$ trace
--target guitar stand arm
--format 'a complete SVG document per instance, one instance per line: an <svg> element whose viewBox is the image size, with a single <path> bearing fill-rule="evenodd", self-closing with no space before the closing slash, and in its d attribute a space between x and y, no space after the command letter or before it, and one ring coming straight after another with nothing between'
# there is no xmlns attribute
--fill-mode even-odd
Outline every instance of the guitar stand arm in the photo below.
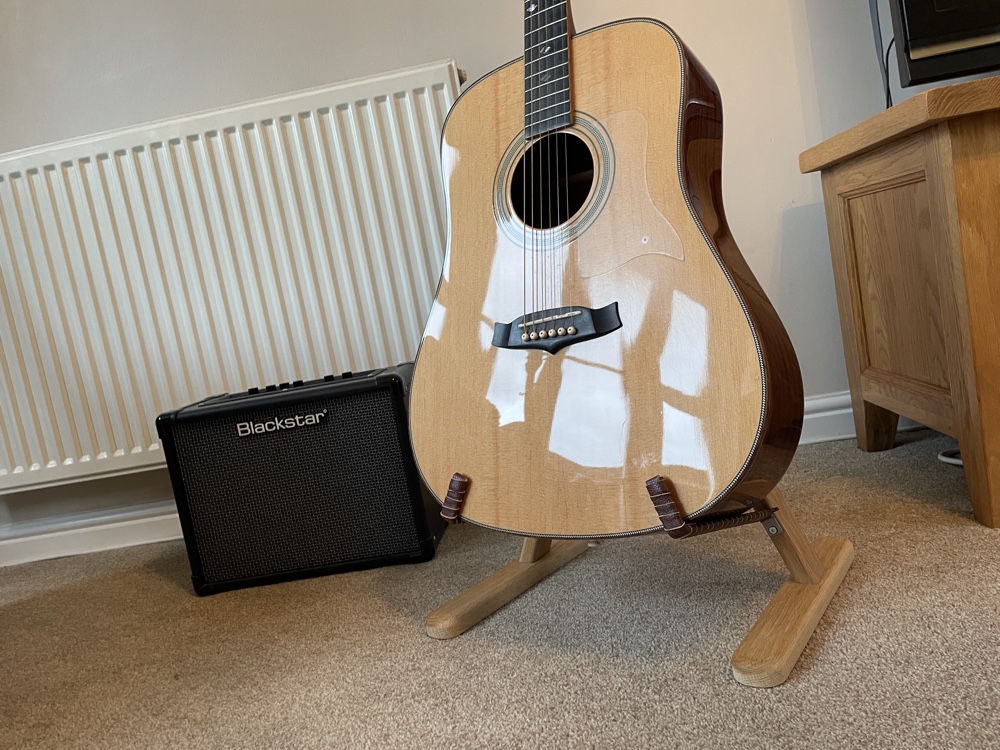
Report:
<svg viewBox="0 0 1000 750"><path fill-rule="evenodd" d="M772 518L776 509L765 505L755 508L735 510L732 514L706 520L688 523L683 519L680 509L669 488L667 481L661 476L656 476L646 481L646 488L667 534L676 539L687 538L724 529L736 527L752 523L765 522Z"/></svg>
<svg viewBox="0 0 1000 750"><path fill-rule="evenodd" d="M548 538L526 537L523 542L520 558L445 603L428 616L425 625L427 634L436 639L449 639L458 636L490 615L588 549L587 540L565 540L554 543ZM461 512L470 484L470 478L457 472L452 476L440 515L450 524L461 523Z"/></svg>

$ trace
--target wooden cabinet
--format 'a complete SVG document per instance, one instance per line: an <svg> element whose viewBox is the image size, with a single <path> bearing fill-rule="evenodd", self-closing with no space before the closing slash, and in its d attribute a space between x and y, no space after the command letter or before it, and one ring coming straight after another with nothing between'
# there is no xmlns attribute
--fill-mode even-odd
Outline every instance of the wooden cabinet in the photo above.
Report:
<svg viewBox="0 0 1000 750"><path fill-rule="evenodd" d="M976 518L988 527L1000 527L1000 77L948 86L923 92L801 154L801 172L821 171L834 272L859 447L868 451L884 450L893 446L899 414L958 438Z"/></svg>

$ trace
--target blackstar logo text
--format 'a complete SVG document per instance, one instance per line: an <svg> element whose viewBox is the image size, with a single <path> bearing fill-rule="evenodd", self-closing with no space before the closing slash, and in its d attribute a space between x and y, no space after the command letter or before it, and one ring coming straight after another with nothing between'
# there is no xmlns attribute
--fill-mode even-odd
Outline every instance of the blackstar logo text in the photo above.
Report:
<svg viewBox="0 0 1000 750"><path fill-rule="evenodd" d="M327 410L314 414L296 415L291 417L269 420L262 422L241 422L236 424L238 436L248 436L254 434L260 434L292 429L309 425L317 425L327 414Z"/></svg>

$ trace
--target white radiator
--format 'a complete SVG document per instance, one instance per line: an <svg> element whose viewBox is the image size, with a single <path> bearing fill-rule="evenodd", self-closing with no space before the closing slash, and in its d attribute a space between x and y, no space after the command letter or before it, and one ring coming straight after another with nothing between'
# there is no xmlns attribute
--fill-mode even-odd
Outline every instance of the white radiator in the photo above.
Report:
<svg viewBox="0 0 1000 750"><path fill-rule="evenodd" d="M154 467L162 462L154 426L156 414L215 393L412 360L438 278L445 242L445 211L438 160L439 130L458 89L458 71L450 61L2 156L0 158L0 492Z"/></svg>

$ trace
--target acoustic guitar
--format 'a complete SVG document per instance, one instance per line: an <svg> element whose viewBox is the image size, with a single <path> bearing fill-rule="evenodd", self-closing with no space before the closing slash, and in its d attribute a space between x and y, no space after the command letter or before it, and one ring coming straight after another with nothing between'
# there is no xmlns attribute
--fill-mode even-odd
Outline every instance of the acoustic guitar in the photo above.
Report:
<svg viewBox="0 0 1000 750"><path fill-rule="evenodd" d="M417 356L410 400L410 434L418 467L432 492L444 503L454 474L467 477L460 518L491 528L530 536L592 538L635 534L664 529L645 484L662 475L683 519L702 520L747 509L776 485L792 458L801 432L803 400L799 367L787 333L732 238L722 207L722 104L714 81L669 27L649 19L624 20L575 34L565 0L527 0L524 13L525 55L467 87L451 109L442 133L441 160L450 228L443 271Z"/></svg>

